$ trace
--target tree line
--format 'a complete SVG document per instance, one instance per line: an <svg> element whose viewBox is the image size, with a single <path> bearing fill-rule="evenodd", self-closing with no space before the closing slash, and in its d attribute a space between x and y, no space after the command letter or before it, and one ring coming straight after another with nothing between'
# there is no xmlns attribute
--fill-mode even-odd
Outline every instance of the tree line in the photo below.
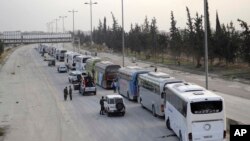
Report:
<svg viewBox="0 0 250 141"><path fill-rule="evenodd" d="M144 55L146 59L155 58L162 56L162 62L166 56L171 57L177 65L179 63L184 59L192 60L196 67L201 67L204 59L204 29L203 24L204 16L196 12L195 17L192 17L188 7L186 7L187 17L186 27L183 29L178 28L173 11L171 11L171 26L168 33L159 31L156 18L149 20L147 16L145 18L143 24L131 24L129 32L125 32L125 48L137 55ZM244 21L240 19L236 20L241 27L240 31L236 30L233 22L226 24L221 24L220 22L218 13L216 11L216 26L214 31L211 29L209 17L209 9L207 6L207 17L208 25L207 29L208 35L208 49L209 61L211 65L218 63L233 64L240 61L250 64L250 36L249 25ZM104 44L115 51L120 53L122 50L122 27L118 23L113 13L111 13L113 22L111 27L107 25L106 18L105 16L103 20L99 20L99 24L93 31L93 41L97 44ZM77 36L80 37L82 43L90 42L89 36L78 31Z"/></svg>

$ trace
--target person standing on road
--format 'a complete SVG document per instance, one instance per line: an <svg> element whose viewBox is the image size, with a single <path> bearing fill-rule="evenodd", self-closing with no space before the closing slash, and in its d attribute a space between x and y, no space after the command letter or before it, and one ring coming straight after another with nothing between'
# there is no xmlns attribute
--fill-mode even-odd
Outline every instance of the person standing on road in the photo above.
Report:
<svg viewBox="0 0 250 141"><path fill-rule="evenodd" d="M114 79L111 85L112 89L113 87L114 93L116 93L117 85L117 81L115 80Z"/></svg>
<svg viewBox="0 0 250 141"><path fill-rule="evenodd" d="M67 100L68 90L66 86L64 89L64 100L66 101Z"/></svg>
<svg viewBox="0 0 250 141"><path fill-rule="evenodd" d="M102 95L102 98L100 100L100 107L101 105L100 115L104 115L104 109L105 111L104 106L104 97Z"/></svg>
<svg viewBox="0 0 250 141"><path fill-rule="evenodd" d="M72 100L72 89L70 85L69 87L69 92L70 100Z"/></svg>

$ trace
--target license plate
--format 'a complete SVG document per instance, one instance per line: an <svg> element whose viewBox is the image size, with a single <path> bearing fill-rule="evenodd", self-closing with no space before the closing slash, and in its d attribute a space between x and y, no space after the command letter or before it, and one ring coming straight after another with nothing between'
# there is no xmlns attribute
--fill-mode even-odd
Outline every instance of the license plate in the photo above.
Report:
<svg viewBox="0 0 250 141"><path fill-rule="evenodd" d="M212 138L212 135L208 135L210 136L204 136L204 138Z"/></svg>

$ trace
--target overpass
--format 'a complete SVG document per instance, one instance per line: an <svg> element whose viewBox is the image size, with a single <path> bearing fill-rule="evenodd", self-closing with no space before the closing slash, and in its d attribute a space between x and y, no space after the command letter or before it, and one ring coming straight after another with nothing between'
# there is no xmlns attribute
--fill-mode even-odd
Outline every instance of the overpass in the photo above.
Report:
<svg viewBox="0 0 250 141"><path fill-rule="evenodd" d="M72 42L72 37L70 33L55 33L37 32L25 32L15 31L11 31L9 32L4 32L1 34L0 32L0 41L1 39L4 44L25 44L42 43L57 43Z"/></svg>

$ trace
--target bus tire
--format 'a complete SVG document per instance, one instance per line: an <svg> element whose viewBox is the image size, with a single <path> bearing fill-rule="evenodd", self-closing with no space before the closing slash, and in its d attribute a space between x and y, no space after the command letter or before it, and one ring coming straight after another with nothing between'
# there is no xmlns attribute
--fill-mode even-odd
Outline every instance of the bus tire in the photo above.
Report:
<svg viewBox="0 0 250 141"><path fill-rule="evenodd" d="M154 117L157 117L154 105L152 107L152 113Z"/></svg>
<svg viewBox="0 0 250 141"><path fill-rule="evenodd" d="M166 122L166 125L169 130L172 130L170 123L169 117Z"/></svg>
<svg viewBox="0 0 250 141"><path fill-rule="evenodd" d="M131 100L128 92L127 93L127 99L130 101Z"/></svg>

